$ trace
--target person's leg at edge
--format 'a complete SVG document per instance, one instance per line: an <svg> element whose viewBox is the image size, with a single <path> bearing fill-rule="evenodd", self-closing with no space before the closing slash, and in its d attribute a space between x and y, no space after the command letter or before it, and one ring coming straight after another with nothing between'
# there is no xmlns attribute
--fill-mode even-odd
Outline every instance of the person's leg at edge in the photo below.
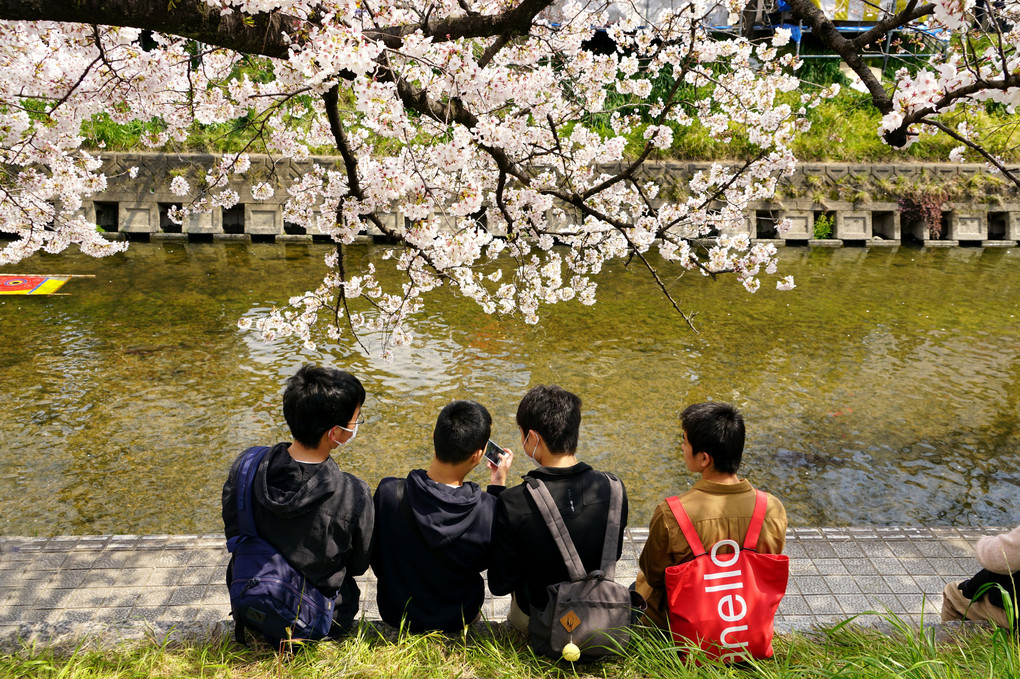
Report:
<svg viewBox="0 0 1020 679"><path fill-rule="evenodd" d="M976 621L985 620L1005 629L1010 627L1005 610L990 603L987 596L982 596L973 602L965 597L959 587L962 581L948 583L943 592L942 621L967 620Z"/></svg>
<svg viewBox="0 0 1020 679"><path fill-rule="evenodd" d="M528 634L529 616L523 612L517 603L515 594L512 593L510 609L507 617L507 621L518 630L526 635Z"/></svg>

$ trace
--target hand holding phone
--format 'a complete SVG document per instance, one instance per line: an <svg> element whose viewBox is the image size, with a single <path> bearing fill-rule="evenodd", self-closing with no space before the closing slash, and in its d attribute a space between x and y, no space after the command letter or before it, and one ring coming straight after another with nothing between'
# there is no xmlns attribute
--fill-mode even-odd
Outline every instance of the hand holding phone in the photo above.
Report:
<svg viewBox="0 0 1020 679"><path fill-rule="evenodd" d="M490 485L505 485L507 476L513 459L513 453L508 449L501 448L490 439L487 443L483 454L487 461L487 465L490 471Z"/></svg>

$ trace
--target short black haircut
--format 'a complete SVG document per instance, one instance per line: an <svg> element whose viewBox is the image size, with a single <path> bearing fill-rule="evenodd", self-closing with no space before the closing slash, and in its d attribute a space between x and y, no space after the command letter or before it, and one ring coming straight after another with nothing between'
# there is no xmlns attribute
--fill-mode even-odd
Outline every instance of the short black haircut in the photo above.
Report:
<svg viewBox="0 0 1020 679"><path fill-rule="evenodd" d="M707 452L712 458L715 469L721 473L736 474L741 462L745 438L745 431L743 419L739 411L731 404L716 402L704 402L688 406L681 415L682 427L692 448L692 453Z"/></svg>
<svg viewBox="0 0 1020 679"><path fill-rule="evenodd" d="M550 452L558 455L575 453L577 447L581 417L581 400L578 396L555 385L540 385L531 389L522 399L517 410L516 419L518 426L525 432L533 430L541 436Z"/></svg>
<svg viewBox="0 0 1020 679"><path fill-rule="evenodd" d="M439 414L433 434L435 456L442 462L450 464L459 464L469 459L474 452L485 447L491 433L491 416L485 407L474 401L458 400L446 405Z"/></svg>
<svg viewBox="0 0 1020 679"><path fill-rule="evenodd" d="M335 426L348 427L356 409L365 402L366 392L360 381L348 372L333 368L306 364L287 380L283 398L283 413L294 440L309 448L317 448L324 434Z"/></svg>

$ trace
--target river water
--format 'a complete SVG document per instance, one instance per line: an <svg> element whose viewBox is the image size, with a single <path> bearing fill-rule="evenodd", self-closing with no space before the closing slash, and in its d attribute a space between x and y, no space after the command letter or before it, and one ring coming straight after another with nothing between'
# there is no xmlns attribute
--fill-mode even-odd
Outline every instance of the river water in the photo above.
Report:
<svg viewBox="0 0 1020 679"><path fill-rule="evenodd" d="M64 285L68 296L0 298L0 535L218 532L221 482L233 457L246 446L289 439L279 404L283 383L303 362L326 362L355 372L367 388L366 423L354 443L335 454L340 465L375 486L381 478L428 465L434 416L452 398L474 398L488 407L494 418L493 439L520 452L513 416L520 397L531 385L556 383L580 395L584 401L580 458L619 475L628 487L632 525L644 525L659 499L687 489L694 480L681 463L678 413L690 402L711 399L735 402L744 412L748 435L741 474L784 500L792 525L1014 525L1020 521L1020 251L989 249L784 249L781 269L796 276L797 290L783 293L765 288L752 297L734 284L688 275L673 285L685 307L697 311L698 335L689 330L639 268L616 267L600 281L600 302L592 308L571 304L547 309L537 327L489 316L445 291L413 323L417 342L387 363L346 346L307 351L295 340L266 344L236 329L236 320L316 286L327 246L304 244L135 244L127 253L98 261L79 255L40 256L6 269L11 272L95 274ZM365 245L351 249L349 267L381 262L383 247ZM529 462L520 454L516 467L524 474ZM485 482L478 468L471 479Z"/></svg>

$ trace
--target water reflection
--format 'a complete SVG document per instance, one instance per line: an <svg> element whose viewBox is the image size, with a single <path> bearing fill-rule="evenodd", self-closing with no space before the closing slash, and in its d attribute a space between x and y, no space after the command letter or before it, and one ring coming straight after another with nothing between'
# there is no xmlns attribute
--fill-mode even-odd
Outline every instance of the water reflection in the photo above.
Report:
<svg viewBox="0 0 1020 679"><path fill-rule="evenodd" d="M581 457L622 475L632 497L633 523L645 523L656 501L691 485L678 454L677 414L686 403L711 398L733 401L744 410L749 432L744 468L754 482L784 498L793 524L893 524L1008 525L1020 521L1014 500L1020 475L1020 278L1020 252L995 250L786 250L783 265L798 281L792 294L763 289L757 296L689 274L677 284L678 297L698 312L699 335L690 332L638 270L621 270L601 282L597 307L564 306L549 310L534 328L490 317L449 293L441 293L414 325L416 343L386 364L346 346L309 352L294 341L267 345L235 330L235 319L317 285L326 248L314 245L143 244L111 259L41 256L17 266L18 271L93 273L97 278L68 285L69 297L0 299L0 395L5 405L0 427L0 534L218 532L219 494L227 464L242 447L288 438L278 405L283 381L305 361L328 362L355 371L369 390L364 431L338 461L370 482L428 463L435 415L450 398L477 398L494 413L494 440L516 448L519 441L513 419L519 397L533 384L557 382L585 399ZM382 248L364 246L351 252L351 267L380 262Z"/></svg>

